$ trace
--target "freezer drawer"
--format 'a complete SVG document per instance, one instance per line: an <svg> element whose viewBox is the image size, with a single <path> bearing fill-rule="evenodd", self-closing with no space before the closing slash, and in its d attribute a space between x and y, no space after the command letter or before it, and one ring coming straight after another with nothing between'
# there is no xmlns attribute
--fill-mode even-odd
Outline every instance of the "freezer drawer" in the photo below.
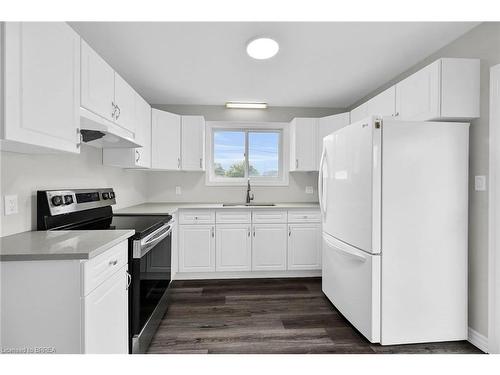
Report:
<svg viewBox="0 0 500 375"><path fill-rule="evenodd" d="M372 255L352 247L328 235L323 232L323 247L322 290L335 307L371 342L376 343L380 342L380 274L381 270L380 255Z"/></svg>

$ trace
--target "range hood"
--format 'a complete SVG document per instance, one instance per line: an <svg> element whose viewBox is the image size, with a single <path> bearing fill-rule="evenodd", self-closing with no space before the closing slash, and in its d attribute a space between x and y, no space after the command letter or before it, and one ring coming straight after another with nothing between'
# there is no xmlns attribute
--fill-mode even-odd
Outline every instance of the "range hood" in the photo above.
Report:
<svg viewBox="0 0 500 375"><path fill-rule="evenodd" d="M82 142L91 146L99 148L132 148L143 147L139 144L134 140L134 133L131 132L107 120L84 108L80 107L80 133L82 138Z"/></svg>

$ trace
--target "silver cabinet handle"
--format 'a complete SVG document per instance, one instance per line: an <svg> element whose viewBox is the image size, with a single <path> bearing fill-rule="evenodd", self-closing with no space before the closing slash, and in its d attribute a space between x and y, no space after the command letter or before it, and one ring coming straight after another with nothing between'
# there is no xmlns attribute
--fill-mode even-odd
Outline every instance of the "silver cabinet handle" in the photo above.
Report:
<svg viewBox="0 0 500 375"><path fill-rule="evenodd" d="M399 112L396 112L395 115L395 117L399 116Z"/></svg>
<svg viewBox="0 0 500 375"><path fill-rule="evenodd" d="M182 168L181 167L181 161L179 157L178 159L178 169Z"/></svg>
<svg viewBox="0 0 500 375"><path fill-rule="evenodd" d="M141 155L139 151L139 150L136 149L135 151L136 153L136 163L139 162Z"/></svg>
<svg viewBox="0 0 500 375"><path fill-rule="evenodd" d="M116 113L116 118L114 119L118 120L119 116L120 118L121 111L120 107L117 105L116 104L116 108L118 111L117 115Z"/></svg>
<svg viewBox="0 0 500 375"><path fill-rule="evenodd" d="M199 168L202 169L202 158L200 158L199 161Z"/></svg>
<svg viewBox="0 0 500 375"><path fill-rule="evenodd" d="M254 227L253 232L253 237L255 237L256 236L256 232Z"/></svg>
<svg viewBox="0 0 500 375"><path fill-rule="evenodd" d="M248 231L248 237L252 236L251 235L251 230L249 226Z"/></svg>
<svg viewBox="0 0 500 375"><path fill-rule="evenodd" d="M112 266L116 265L118 262L118 260L114 259L116 260L109 261L109 265Z"/></svg>
<svg viewBox="0 0 500 375"><path fill-rule="evenodd" d="M291 226L289 226L288 231L289 238L291 235Z"/></svg>
<svg viewBox="0 0 500 375"><path fill-rule="evenodd" d="M131 274L127 271L126 271L128 282L127 280L127 285L126 290L128 290L131 284L132 279Z"/></svg>
<svg viewBox="0 0 500 375"><path fill-rule="evenodd" d="M112 102L112 114L111 114L113 119L115 119L115 115L116 113L117 107L113 101Z"/></svg>
<svg viewBox="0 0 500 375"><path fill-rule="evenodd" d="M296 161L295 166L297 170L298 168L298 166L299 162L297 158Z"/></svg>
<svg viewBox="0 0 500 375"><path fill-rule="evenodd" d="M213 239L215 235L214 229L213 225L211 228L211 235Z"/></svg>

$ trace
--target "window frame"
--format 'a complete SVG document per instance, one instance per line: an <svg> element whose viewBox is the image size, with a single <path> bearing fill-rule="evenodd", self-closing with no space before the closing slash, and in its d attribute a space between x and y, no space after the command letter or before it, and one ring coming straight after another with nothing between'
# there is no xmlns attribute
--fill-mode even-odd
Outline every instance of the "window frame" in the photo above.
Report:
<svg viewBox="0 0 500 375"><path fill-rule="evenodd" d="M206 144L207 155L206 160L206 185L211 186L245 186L249 177L252 185L257 186L288 186L289 182L288 153L288 128L286 123L278 122L243 122L221 121L207 121ZM239 178L232 178L216 176L214 172L214 135L215 131L240 131L245 132L245 177ZM249 145L248 140L250 132L279 132L280 136L278 156L278 177L248 176L249 166Z"/></svg>

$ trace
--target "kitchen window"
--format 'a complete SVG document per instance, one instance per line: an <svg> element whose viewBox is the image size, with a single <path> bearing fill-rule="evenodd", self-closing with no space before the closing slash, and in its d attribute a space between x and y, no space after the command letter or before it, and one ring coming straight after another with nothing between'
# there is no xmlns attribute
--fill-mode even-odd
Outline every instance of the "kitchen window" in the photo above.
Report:
<svg viewBox="0 0 500 375"><path fill-rule="evenodd" d="M207 185L244 185L249 177L253 185L288 185L288 170L285 171L284 152L284 126L280 123L237 124L217 122L208 126L209 130L207 134L209 138L207 150L209 149L207 181Z"/></svg>

